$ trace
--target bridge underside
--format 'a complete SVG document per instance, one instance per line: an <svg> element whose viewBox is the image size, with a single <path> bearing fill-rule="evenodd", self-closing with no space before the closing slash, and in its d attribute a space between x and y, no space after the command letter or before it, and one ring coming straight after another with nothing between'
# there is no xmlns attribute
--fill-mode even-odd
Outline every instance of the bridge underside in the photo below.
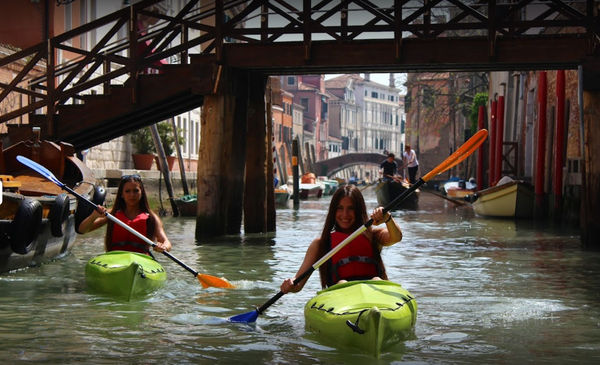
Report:
<svg viewBox="0 0 600 365"><path fill-rule="evenodd" d="M330 178L337 173L345 169L350 168L354 166L356 166L363 165L361 166L368 165L377 166L378 168L379 164L378 163L366 162L358 162L356 163L350 163L346 165L341 166L328 171L326 175L329 179Z"/></svg>
<svg viewBox="0 0 600 365"><path fill-rule="evenodd" d="M303 42L271 44L224 44L224 57L227 64L233 67L260 71L271 74L325 73L394 71L398 72L500 70L572 69L587 63L594 64L598 62L587 56L593 52L593 45L588 38L576 34L556 35L549 36L538 36L534 38L498 39L490 50L490 42L486 37L467 38L405 39L400 43L394 40L377 40L345 42L327 41L312 42L308 48Z"/></svg>

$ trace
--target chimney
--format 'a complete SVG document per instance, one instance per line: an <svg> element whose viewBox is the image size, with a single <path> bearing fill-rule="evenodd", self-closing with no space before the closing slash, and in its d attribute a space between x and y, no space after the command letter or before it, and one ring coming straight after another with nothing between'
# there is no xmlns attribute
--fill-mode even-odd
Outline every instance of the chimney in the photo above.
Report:
<svg viewBox="0 0 600 365"><path fill-rule="evenodd" d="M389 87L391 88L395 88L395 82L394 73L390 73L389 76Z"/></svg>
<svg viewBox="0 0 600 365"><path fill-rule="evenodd" d="M364 73L364 78L366 81L370 81L370 73Z"/></svg>

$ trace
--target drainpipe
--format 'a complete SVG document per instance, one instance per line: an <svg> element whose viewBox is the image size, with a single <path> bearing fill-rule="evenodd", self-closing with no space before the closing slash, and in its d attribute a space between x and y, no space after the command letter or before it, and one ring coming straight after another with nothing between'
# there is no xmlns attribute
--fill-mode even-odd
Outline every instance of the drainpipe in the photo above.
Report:
<svg viewBox="0 0 600 365"><path fill-rule="evenodd" d="M497 104L497 100L491 100L491 110L489 142L489 169L488 180L489 186L493 186L495 182L495 155L496 135L495 137L496 129L496 122Z"/></svg>
<svg viewBox="0 0 600 365"><path fill-rule="evenodd" d="M476 176L477 190L481 190L483 186L484 166L484 148L478 148L477 161L477 169ZM485 107L480 104L478 112L478 130L484 129Z"/></svg>
<svg viewBox="0 0 600 365"><path fill-rule="evenodd" d="M546 133L546 112L547 90L547 76L545 70L538 73L538 124L537 143L536 158L535 181L536 208L542 213L543 206L545 157Z"/></svg>
<svg viewBox="0 0 600 365"><path fill-rule="evenodd" d="M565 133L564 129L565 125L565 70L557 70L556 91L557 103L555 140L554 159L554 184L553 182L555 200L554 204L555 208L560 210L562 201L563 175L563 168L564 162L563 158L564 154L564 139Z"/></svg>

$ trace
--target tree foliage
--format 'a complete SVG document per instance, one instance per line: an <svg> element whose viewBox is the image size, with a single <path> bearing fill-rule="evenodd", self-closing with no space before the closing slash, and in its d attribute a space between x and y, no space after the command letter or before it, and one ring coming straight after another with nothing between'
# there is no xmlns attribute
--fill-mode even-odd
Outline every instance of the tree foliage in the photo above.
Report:
<svg viewBox="0 0 600 365"><path fill-rule="evenodd" d="M469 116L471 124L470 127L472 135L477 131L478 125L478 120L479 106L486 106L488 101L488 94L484 92L476 94L471 105L470 115Z"/></svg>

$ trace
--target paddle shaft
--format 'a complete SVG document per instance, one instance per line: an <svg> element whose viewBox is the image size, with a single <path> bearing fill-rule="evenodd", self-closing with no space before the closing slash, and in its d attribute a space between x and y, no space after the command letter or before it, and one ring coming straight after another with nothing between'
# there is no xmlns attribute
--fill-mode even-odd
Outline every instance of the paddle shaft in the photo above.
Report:
<svg viewBox="0 0 600 365"><path fill-rule="evenodd" d="M158 246L154 242L149 239L111 214L107 212L105 212L106 217L115 223L119 225L145 242L153 247ZM99 206L88 199L82 196L67 186L61 183L60 187L78 198L94 207L95 211ZM197 272L191 268L174 256L167 251L163 249L162 253L187 270L195 276L198 276L198 272Z"/></svg>

